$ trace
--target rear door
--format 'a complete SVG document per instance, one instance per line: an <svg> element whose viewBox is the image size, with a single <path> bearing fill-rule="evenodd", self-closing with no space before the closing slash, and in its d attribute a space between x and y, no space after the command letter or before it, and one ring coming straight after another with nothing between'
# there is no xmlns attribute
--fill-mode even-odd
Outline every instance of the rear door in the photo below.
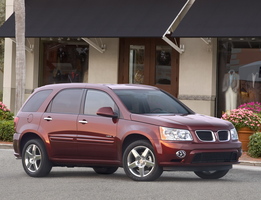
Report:
<svg viewBox="0 0 261 200"><path fill-rule="evenodd" d="M81 104L81 100L85 89L79 89L65 89L60 91L54 98L49 105L46 112L43 114L39 131L48 134L49 139L51 147L52 157L57 158L72 158L77 155L77 147L76 143L77 129L77 125L76 123L80 108Z"/></svg>
<svg viewBox="0 0 261 200"><path fill-rule="evenodd" d="M79 115L77 122L78 128L77 145L79 152L78 156L83 159L96 160L115 160L118 158L117 153L117 147L116 143L117 139L116 136L117 120L110 117L99 116L96 114L99 108L104 107L111 107L115 113L118 113L118 109L116 105L110 96L106 93L102 91L98 90L91 89L87 91L87 93L84 102L83 114Z"/></svg>

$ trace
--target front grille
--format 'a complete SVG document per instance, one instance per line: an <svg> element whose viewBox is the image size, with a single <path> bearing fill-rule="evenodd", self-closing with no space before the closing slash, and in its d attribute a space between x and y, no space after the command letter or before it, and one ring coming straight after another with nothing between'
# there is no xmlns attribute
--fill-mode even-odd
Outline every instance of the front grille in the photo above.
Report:
<svg viewBox="0 0 261 200"><path fill-rule="evenodd" d="M195 154L194 159L193 157L192 163L211 163L228 162L236 162L238 161L237 157L237 153L235 152L211 152L209 153L199 153Z"/></svg>
<svg viewBox="0 0 261 200"><path fill-rule="evenodd" d="M230 137L229 131L224 131L226 130L222 131L218 131L217 133L219 141L227 141L231 138Z"/></svg>
<svg viewBox="0 0 261 200"><path fill-rule="evenodd" d="M214 135L212 131L199 130L201 131L196 131L196 134L198 138L202 141L206 141L208 142L215 141Z"/></svg>
<svg viewBox="0 0 261 200"><path fill-rule="evenodd" d="M221 130L216 132L216 133L215 135L212 131L208 130L197 130L196 132L195 130L196 136L197 134L198 139L204 142L213 142L217 140L218 139L220 141L229 141L230 139L230 132L226 130Z"/></svg>

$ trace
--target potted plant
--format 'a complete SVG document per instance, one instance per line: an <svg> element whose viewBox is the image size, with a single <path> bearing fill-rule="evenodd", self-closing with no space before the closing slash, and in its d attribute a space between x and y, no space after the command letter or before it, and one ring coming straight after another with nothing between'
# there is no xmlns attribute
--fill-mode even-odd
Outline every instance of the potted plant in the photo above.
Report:
<svg viewBox="0 0 261 200"><path fill-rule="evenodd" d="M261 112L261 103L259 102L248 102L250 103L245 103L239 106L238 108L251 110L252 111L255 113L259 114L260 116Z"/></svg>
<svg viewBox="0 0 261 200"><path fill-rule="evenodd" d="M242 143L242 147L243 151L247 151L248 150L249 136L250 136L254 133L260 130L261 124L261 118L259 114L255 112L254 112L250 109L243 108L239 106L239 108L230 111L225 113L222 115L222 119L229 121L234 125L238 132L239 138L239 139Z"/></svg>

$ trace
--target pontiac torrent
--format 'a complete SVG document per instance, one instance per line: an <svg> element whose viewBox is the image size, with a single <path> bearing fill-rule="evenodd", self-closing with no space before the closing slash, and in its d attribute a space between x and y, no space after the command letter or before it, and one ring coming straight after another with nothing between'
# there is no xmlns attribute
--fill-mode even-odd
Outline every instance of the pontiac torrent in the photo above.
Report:
<svg viewBox="0 0 261 200"><path fill-rule="evenodd" d="M231 123L217 118L197 114L169 94L155 87L140 85L128 85L119 84L111 85L99 84L71 83L69 84L56 84L44 86L36 89L22 107L15 118L14 153L17 158L21 158L24 170L29 176L36 177L47 176L53 167L57 166L76 167L91 167L97 174L113 174L119 167L123 167L127 176L136 181L150 181L159 178L164 170L185 171L192 171L202 179L215 179L223 177L238 161L241 154L241 144L238 139L237 132Z"/></svg>

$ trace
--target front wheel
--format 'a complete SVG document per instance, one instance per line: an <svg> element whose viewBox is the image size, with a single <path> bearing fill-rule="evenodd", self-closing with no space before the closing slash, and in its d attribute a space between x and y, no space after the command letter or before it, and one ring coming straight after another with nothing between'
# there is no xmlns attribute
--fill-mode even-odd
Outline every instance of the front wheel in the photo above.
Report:
<svg viewBox="0 0 261 200"><path fill-rule="evenodd" d="M52 166L51 162L49 160L45 147L43 143L40 139L34 139L27 141L23 148L22 155L22 161L23 167L25 171L29 176L36 177L40 177L47 176L51 170Z"/></svg>
<svg viewBox="0 0 261 200"><path fill-rule="evenodd" d="M203 179L217 179L221 178L227 174L229 170L221 170L219 171L195 171L194 173L199 177Z"/></svg>
<svg viewBox="0 0 261 200"><path fill-rule="evenodd" d="M129 145L124 152L123 157L123 167L125 172L127 176L136 181L151 181L156 179L160 177L163 171L163 168L158 165L154 152L152 145L147 141L145 140L140 140L135 142L134 142Z"/></svg>

